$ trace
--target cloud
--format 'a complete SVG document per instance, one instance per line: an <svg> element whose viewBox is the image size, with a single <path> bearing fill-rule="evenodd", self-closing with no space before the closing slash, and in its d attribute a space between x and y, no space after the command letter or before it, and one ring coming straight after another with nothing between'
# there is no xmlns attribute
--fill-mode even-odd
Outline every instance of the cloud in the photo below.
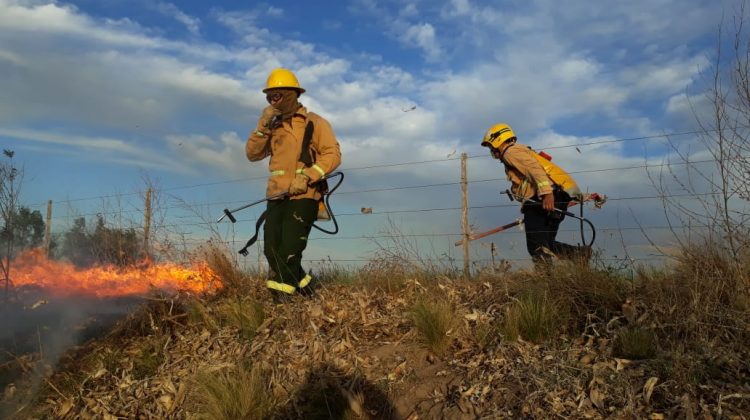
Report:
<svg viewBox="0 0 750 420"><path fill-rule="evenodd" d="M283 9L277 7L271 6L269 6L265 13L269 16L279 18L279 17L283 17L284 13Z"/></svg>
<svg viewBox="0 0 750 420"><path fill-rule="evenodd" d="M105 160L172 173L213 174L224 179L266 175L266 163L248 163L244 156L244 139L266 103L260 91L271 68L282 66L293 69L307 91L301 102L330 121L344 151L343 168L379 167L353 170L347 176L342 203L355 209L442 208L459 205L457 185L356 195L366 189L458 182L458 160L443 160L450 154L485 155L478 142L489 125L502 121L510 123L526 143L548 147L642 135L685 125L691 120L682 90L701 81L696 78L708 45L698 42L714 30L717 5L691 0L686 6L664 0L616 4L567 3L565 8L549 0L498 8L489 2L458 0L440 3L359 0L334 18L341 32L351 24L378 42L386 37L388 47L358 43L354 52L309 36L302 41L290 35L269 30L261 16L280 16L284 10L266 5L237 10L213 9L205 20L190 17L168 3L160 3L163 12L184 25L193 34L189 41L130 19L106 20L64 3L0 1L0 118L6 138L82 151L80 159ZM639 165L647 152L659 158L670 153L662 146L640 150L644 145L614 143L604 146L555 150L554 159L572 172ZM484 156L470 160L470 176L479 182L471 184L472 204L507 204L497 191L506 184L499 164ZM642 168L629 171L580 173L581 184L613 195L642 194L650 188ZM408 219L414 229L441 226L456 231L457 215L437 212ZM471 212L475 222L490 227L502 216L517 216L515 207ZM638 206L637 213L652 218L659 203ZM667 19L678 5L685 12L681 19ZM392 166L387 164L421 161L439 162ZM221 43L208 36L219 31ZM628 215L625 203L617 209Z"/></svg>
<svg viewBox="0 0 750 420"><path fill-rule="evenodd" d="M103 160L152 169L166 170L183 173L188 172L172 160L164 157L159 153L147 147L130 143L119 139L56 134L44 131L17 129L6 129L0 128L0 136L17 140L46 143L71 147L99 162Z"/></svg>
<svg viewBox="0 0 750 420"><path fill-rule="evenodd" d="M189 32L195 35L199 34L200 30L200 19L190 16L171 3L157 1L156 3L147 3L156 10L164 15L172 18L184 25Z"/></svg>
<svg viewBox="0 0 750 420"><path fill-rule="evenodd" d="M424 51L425 56L428 61L434 61L440 58L441 54L441 50L436 39L435 28L428 23L421 23L423 24L412 25L408 27L401 37L401 38L405 43L415 45Z"/></svg>

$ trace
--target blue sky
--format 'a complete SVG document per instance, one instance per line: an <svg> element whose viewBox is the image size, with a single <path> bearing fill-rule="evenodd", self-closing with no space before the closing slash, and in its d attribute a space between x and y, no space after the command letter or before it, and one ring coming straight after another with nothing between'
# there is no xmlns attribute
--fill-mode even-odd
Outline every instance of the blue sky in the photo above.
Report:
<svg viewBox="0 0 750 420"><path fill-rule="evenodd" d="M458 211L387 213L407 209L435 209L460 206L458 185L357 194L358 190L451 183L458 181L458 160L413 165L381 166L403 162L454 159L463 151L474 157L487 153L478 143L487 127L500 121L511 124L522 142L541 148L555 147L554 160L573 172L660 162L667 152L660 141L622 142L575 148L570 145L694 130L695 121L690 104L699 113L708 108L701 93L714 48L719 23L735 12L736 1L636 0L628 2L552 1L411 1L287 2L283 3L113 0L56 1L0 0L0 144L15 151L26 172L22 201L34 205L55 200L55 229L63 229L73 216L107 211L137 224L140 194L146 177L162 188L163 224L197 241L208 234L196 214L215 220L222 210L262 196L266 163L248 163L243 154L244 141L265 103L261 90L268 72L279 65L293 69L307 92L300 101L330 121L341 143L347 179L335 201L341 213L355 213L362 207L372 207L382 215L342 217L342 237L368 235L389 229L389 218L406 233L460 233ZM584 172L576 177L586 189L618 197L653 194L644 170L617 172ZM497 193L507 187L499 165L487 157L471 158L468 171L472 182L470 194L472 206L509 204ZM615 203L593 216L602 229L633 225L634 220L659 225L655 203ZM367 259L373 249L372 240L328 240L319 235L307 254L313 258ZM518 216L514 207L471 210L471 222L480 230L503 224ZM492 237L507 258L524 258L521 234ZM456 238L435 237L420 246L437 255L455 252L446 245ZM611 255L622 255L622 238L602 239L601 245ZM643 239L631 234L624 242L642 247ZM676 138L687 146L694 140L690 135ZM222 225L219 231L229 239L233 232ZM258 215L254 208L243 215L250 220ZM487 257L478 243L475 253Z"/></svg>

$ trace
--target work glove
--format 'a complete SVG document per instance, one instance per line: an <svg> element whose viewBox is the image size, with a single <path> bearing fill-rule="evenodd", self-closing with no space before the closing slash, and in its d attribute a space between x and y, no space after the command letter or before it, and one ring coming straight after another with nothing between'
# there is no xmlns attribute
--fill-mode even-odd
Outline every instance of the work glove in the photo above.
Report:
<svg viewBox="0 0 750 420"><path fill-rule="evenodd" d="M297 173L290 186L289 191L289 195L297 195L302 194L306 192L308 188L309 177L302 173Z"/></svg>
<svg viewBox="0 0 750 420"><path fill-rule="evenodd" d="M258 128L263 131L269 131L273 128L272 123L275 117L281 114L279 110L269 105L264 109L260 118L258 122Z"/></svg>

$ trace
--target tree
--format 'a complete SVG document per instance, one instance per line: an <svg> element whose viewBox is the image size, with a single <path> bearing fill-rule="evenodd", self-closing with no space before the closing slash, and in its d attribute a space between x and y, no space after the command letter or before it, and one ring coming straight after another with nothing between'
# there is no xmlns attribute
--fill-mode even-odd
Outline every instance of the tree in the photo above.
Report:
<svg viewBox="0 0 750 420"><path fill-rule="evenodd" d="M13 160L15 152L4 148L3 155L6 159L0 165L0 215L3 225L2 232L13 232L14 220L20 192L20 188L23 178L23 170L16 167ZM8 299L8 293L11 282L10 274L13 249L13 245L12 235L6 235L2 243L5 252L3 258L0 258L0 268L3 277L5 292L5 298Z"/></svg>
<svg viewBox="0 0 750 420"><path fill-rule="evenodd" d="M41 214L38 210L32 211L26 207L20 207L17 212L13 210L10 218L13 222L11 226L5 225L0 233L0 240L4 243L11 242L14 251L37 247L41 245L44 238L45 225ZM1 253L6 256L4 251Z"/></svg>
<svg viewBox="0 0 750 420"><path fill-rule="evenodd" d="M86 266L92 264L94 260L91 251L91 245L89 236L86 231L86 221L84 217L74 219L73 227L68 231L63 234L61 256L66 258L77 266Z"/></svg>
<svg viewBox="0 0 750 420"><path fill-rule="evenodd" d="M62 255L77 266L88 266L94 264L114 264L120 266L125 266L135 263L143 253L143 240L134 228L116 228L108 227L103 217L99 214L96 219L95 228L90 232L86 226L86 221L83 217L75 219L72 228L63 234Z"/></svg>
<svg viewBox="0 0 750 420"><path fill-rule="evenodd" d="M699 138L705 157L696 158L678 147L677 143L668 138L671 149L677 157L675 161L667 163L659 175L652 175L652 181L663 198L668 219L677 217L681 226L700 229L705 235L704 239L713 246L717 246L739 263L741 256L747 253L750 242L750 147L750 38L744 26L747 19L744 0L739 6L733 19L733 35L730 39L732 48L727 56L723 50L725 22L719 24L717 40L716 54L706 72L708 84L703 97L710 105L708 114L698 105L699 101L691 100L692 110L699 128ZM691 196L689 204L676 197Z"/></svg>

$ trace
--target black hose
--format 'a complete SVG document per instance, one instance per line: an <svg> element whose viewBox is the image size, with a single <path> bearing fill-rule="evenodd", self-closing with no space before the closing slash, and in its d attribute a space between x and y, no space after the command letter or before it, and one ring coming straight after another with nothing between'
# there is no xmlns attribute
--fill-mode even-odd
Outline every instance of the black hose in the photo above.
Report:
<svg viewBox="0 0 750 420"><path fill-rule="evenodd" d="M324 233L333 235L338 233L339 227L335 215L332 210L330 206L330 197L341 184L343 182L344 176L343 172L335 172L324 178L327 180L337 177L339 178L338 182L326 192L323 196L323 202L327 212L329 214L334 225L334 230L328 230L320 227L315 224L311 225L318 230Z"/></svg>

